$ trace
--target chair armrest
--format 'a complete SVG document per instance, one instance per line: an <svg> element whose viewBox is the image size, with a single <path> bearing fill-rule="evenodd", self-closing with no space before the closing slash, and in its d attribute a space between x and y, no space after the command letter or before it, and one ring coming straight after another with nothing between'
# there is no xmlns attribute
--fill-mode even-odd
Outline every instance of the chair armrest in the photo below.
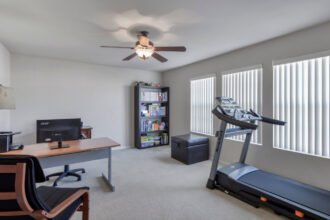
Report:
<svg viewBox="0 0 330 220"><path fill-rule="evenodd" d="M70 196L66 199L51 210L50 211L46 213L43 210L41 214L48 218L53 218L60 214L63 211L75 201L81 197L85 194L89 192L87 189L81 189L79 190Z"/></svg>

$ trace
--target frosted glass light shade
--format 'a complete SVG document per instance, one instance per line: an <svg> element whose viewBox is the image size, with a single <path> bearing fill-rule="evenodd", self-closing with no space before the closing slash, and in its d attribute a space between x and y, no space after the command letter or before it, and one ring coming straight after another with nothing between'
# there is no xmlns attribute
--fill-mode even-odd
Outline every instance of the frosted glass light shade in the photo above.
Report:
<svg viewBox="0 0 330 220"><path fill-rule="evenodd" d="M146 47L139 45L137 46L136 46L135 50L137 54L140 58L145 59L150 58L154 52L154 48L152 47Z"/></svg>

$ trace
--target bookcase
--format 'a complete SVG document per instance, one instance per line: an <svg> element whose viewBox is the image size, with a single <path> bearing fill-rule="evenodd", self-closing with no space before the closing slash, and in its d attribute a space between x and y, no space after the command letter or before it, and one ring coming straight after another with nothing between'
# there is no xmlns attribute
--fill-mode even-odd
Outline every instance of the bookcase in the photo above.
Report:
<svg viewBox="0 0 330 220"><path fill-rule="evenodd" d="M134 90L135 120L135 147L141 149L152 147L168 145L169 143L169 132L170 127L169 122L170 122L169 118L170 114L169 110L170 92L169 87L156 87L146 86L142 84L137 84Z"/></svg>

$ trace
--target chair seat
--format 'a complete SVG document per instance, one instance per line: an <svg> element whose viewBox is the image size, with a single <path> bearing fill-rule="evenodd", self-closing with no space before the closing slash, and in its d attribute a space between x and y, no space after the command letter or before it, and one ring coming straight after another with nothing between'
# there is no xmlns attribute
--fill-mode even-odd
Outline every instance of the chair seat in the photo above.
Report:
<svg viewBox="0 0 330 220"><path fill-rule="evenodd" d="M39 196L48 207L49 209L50 210L58 205L76 192L82 189L88 189L88 187L76 188L58 188L46 186L41 186L37 188L37 192ZM79 198L69 206L66 209L66 210L59 215L54 218L54 220L68 220L77 209L81 203L83 198Z"/></svg>
<svg viewBox="0 0 330 220"><path fill-rule="evenodd" d="M88 187L82 188L57 188L45 186L41 186L36 189L36 182L41 183L45 181L45 177L40 164L37 158L27 155L23 155L19 156L11 155L4 156L0 154L0 192L2 193L0 196L0 219L9 220L29 220L37 218L37 219L58 220L69 220L75 211L81 211L83 220L89 220L89 201ZM16 194L14 198L8 196L8 192ZM59 206L62 202L64 206Z"/></svg>

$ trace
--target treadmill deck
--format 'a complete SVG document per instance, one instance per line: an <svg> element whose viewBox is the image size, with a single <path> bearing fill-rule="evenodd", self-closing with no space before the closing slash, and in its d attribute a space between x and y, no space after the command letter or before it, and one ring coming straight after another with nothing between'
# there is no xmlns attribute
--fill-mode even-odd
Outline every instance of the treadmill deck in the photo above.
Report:
<svg viewBox="0 0 330 220"><path fill-rule="evenodd" d="M291 179L260 170L256 170L240 177L237 181L271 193L296 203L302 205L330 216L330 192L295 181Z"/></svg>

